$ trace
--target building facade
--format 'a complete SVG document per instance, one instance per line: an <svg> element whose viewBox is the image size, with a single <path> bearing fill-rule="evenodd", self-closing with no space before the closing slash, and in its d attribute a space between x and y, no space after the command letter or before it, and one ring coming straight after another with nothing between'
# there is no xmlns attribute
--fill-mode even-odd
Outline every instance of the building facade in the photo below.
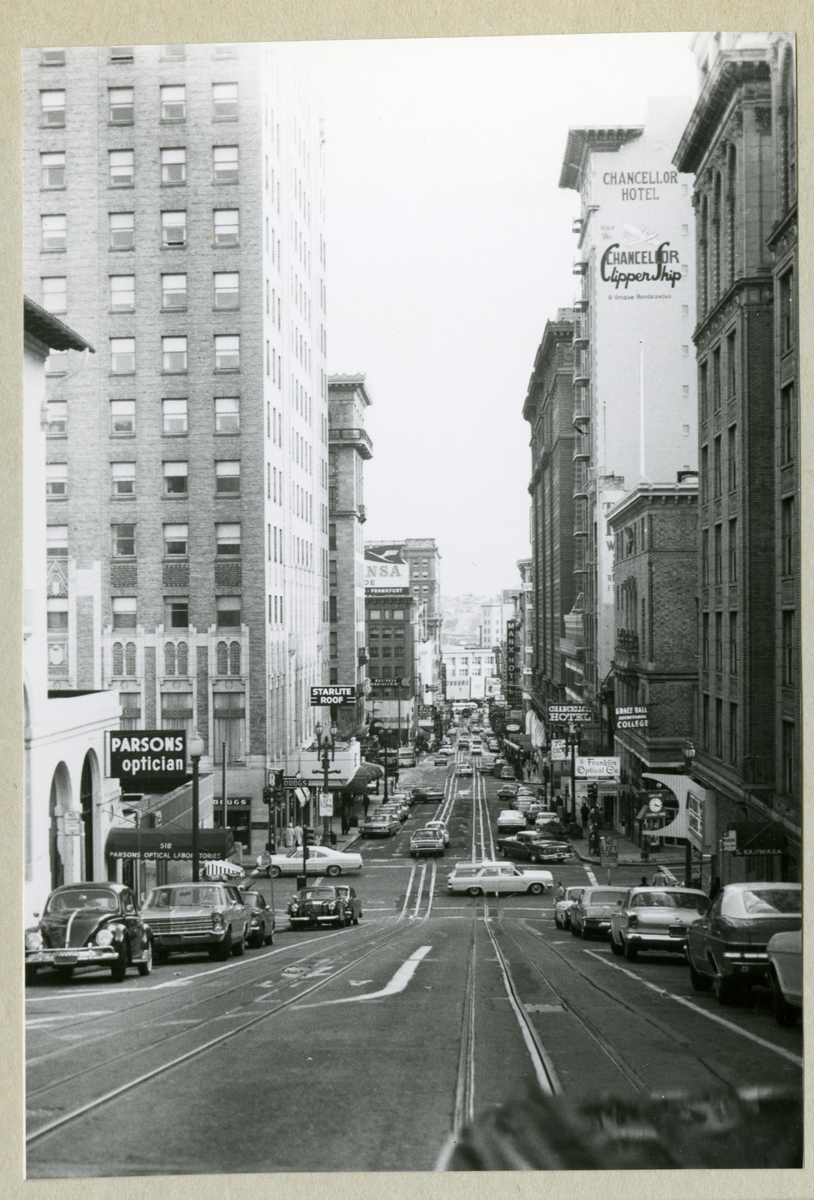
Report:
<svg viewBox="0 0 814 1200"><path fill-rule="evenodd" d="M672 480L678 471L696 467L696 390L690 347L695 314L691 179L675 169L671 160L692 104L688 99L651 99L644 126L579 128L569 132L559 186L579 191L582 211L574 226L579 245L573 272L582 278L582 292L573 307L582 315L574 334L573 376L576 477L580 490L573 503L577 593L582 592L584 650L582 698L596 713L612 704L610 679L614 633L613 545L606 513L640 482ZM584 748L611 752L598 722L585 728Z"/></svg>
<svg viewBox="0 0 814 1200"><path fill-rule="evenodd" d="M363 466L372 456L372 443L364 427L365 412L371 403L363 375L336 375L329 378L329 683L355 686L357 695L356 708L341 706L337 712L339 736L347 736L363 725L368 654L366 637L363 523L366 519L363 486Z"/></svg>
<svg viewBox="0 0 814 1200"><path fill-rule="evenodd" d="M494 648L486 647L464 647L453 645L443 647L443 663L446 670L446 695L448 701L488 700L492 696L498 695L500 682L497 673L497 660Z"/></svg>
<svg viewBox="0 0 814 1200"><path fill-rule="evenodd" d="M799 878L801 817L800 498L797 284L797 213L794 38L779 34L700 34L694 43L702 91L674 157L678 170L693 174L698 264L696 347L699 401L699 662L694 775L713 798L718 830L751 826L749 855L717 853L721 877ZM722 627L723 653L705 652L706 631Z"/></svg>
<svg viewBox="0 0 814 1200"><path fill-rule="evenodd" d="M419 635L419 668L416 686L420 704L434 705L436 690L440 684L440 669L442 658L442 643L441 554L434 539L430 538L404 539L404 556L409 568L411 589L421 624Z"/></svg>
<svg viewBox="0 0 814 1200"><path fill-rule="evenodd" d="M285 768L287 753L309 737L313 726L308 686L328 681L328 404L325 352L324 138L316 115L305 93L283 75L270 46L93 46L25 52L25 287L34 298L84 331L97 350L93 363L79 373L61 351L48 358L48 539L54 554L72 564L66 583L67 621L49 638L52 688L111 688L120 691L125 728L197 728L206 743L203 771L228 763L229 821L248 850L262 848L267 812L260 798L271 767Z"/></svg>

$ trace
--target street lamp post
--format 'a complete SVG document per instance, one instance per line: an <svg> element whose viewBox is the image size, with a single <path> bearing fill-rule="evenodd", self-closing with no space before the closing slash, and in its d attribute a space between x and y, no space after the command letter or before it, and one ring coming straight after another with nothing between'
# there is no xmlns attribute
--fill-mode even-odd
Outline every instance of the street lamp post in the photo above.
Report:
<svg viewBox="0 0 814 1200"><path fill-rule="evenodd" d="M692 741L688 739L682 749L685 773L691 776L692 763L696 754L696 750ZM685 850L685 886L690 886L693 874L692 867L692 844L688 835Z"/></svg>
<svg viewBox="0 0 814 1200"><path fill-rule="evenodd" d="M189 751L192 763L192 874L193 882L199 882L200 856L199 801L199 761L205 750L205 743L195 727L192 732L189 744Z"/></svg>
<svg viewBox="0 0 814 1200"><path fill-rule="evenodd" d="M566 736L566 746L570 751L570 766L571 794L570 799L572 820L576 821L575 775L575 755L579 745L579 732L576 725L573 721L569 723Z"/></svg>
<svg viewBox="0 0 814 1200"><path fill-rule="evenodd" d="M330 764L335 758L335 741L338 727L332 722L329 730L326 726L323 738L323 725L318 721L315 726L318 747L323 773L323 794L328 794L330 785L329 775ZM306 840L304 836L303 840L304 852L303 871L305 874L305 863L308 857L305 848ZM323 818L323 830L326 826L327 818Z"/></svg>

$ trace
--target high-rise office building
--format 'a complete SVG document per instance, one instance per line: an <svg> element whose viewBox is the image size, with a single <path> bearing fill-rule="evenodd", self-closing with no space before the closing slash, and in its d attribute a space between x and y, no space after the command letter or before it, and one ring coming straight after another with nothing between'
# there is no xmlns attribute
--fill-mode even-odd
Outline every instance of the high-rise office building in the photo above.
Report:
<svg viewBox="0 0 814 1200"><path fill-rule="evenodd" d="M228 762L228 822L247 850L262 849L267 811L260 799L269 768L285 766L286 754L311 734L309 685L327 682L328 560L328 409L325 330L324 143L318 116L306 92L287 77L272 47L246 44L50 48L25 53L25 280L30 296L83 332L98 354L78 372L73 351L48 358L48 539L66 564L65 619L48 634L51 688L113 687L120 692L125 728L197 728L205 743L204 772Z"/></svg>

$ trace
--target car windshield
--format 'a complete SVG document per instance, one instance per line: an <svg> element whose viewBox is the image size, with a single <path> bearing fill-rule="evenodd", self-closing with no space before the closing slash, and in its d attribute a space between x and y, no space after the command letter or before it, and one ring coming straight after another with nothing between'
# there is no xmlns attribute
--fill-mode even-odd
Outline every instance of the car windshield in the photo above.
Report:
<svg viewBox="0 0 814 1200"><path fill-rule="evenodd" d="M262 907L261 898L255 893L244 893L242 897L242 901L246 906L256 908Z"/></svg>
<svg viewBox="0 0 814 1200"><path fill-rule="evenodd" d="M649 907L672 908L694 910L700 913L705 913L709 905L708 897L702 895L685 892L659 892L638 893L631 898L631 907Z"/></svg>
<svg viewBox="0 0 814 1200"><path fill-rule="evenodd" d="M743 890L741 894L745 912L750 915L799 915L801 911L801 891L797 889L759 889Z"/></svg>
<svg viewBox="0 0 814 1200"><path fill-rule="evenodd" d="M623 893L620 889L619 891L595 891L587 895L585 898L586 903L591 904L614 904L622 897Z"/></svg>
<svg viewBox="0 0 814 1200"><path fill-rule="evenodd" d="M319 888L301 889L297 894L297 899L301 901L308 900L330 900L334 899L335 895L334 889L329 887L321 887Z"/></svg>
<svg viewBox="0 0 814 1200"><path fill-rule="evenodd" d="M567 900L571 900L576 901L582 896L584 889L579 887L570 887L566 889L565 898Z"/></svg>
<svg viewBox="0 0 814 1200"><path fill-rule="evenodd" d="M224 894L220 888L209 886L185 886L163 887L154 889L148 896L143 908L155 909L181 907L212 907L226 903Z"/></svg>
<svg viewBox="0 0 814 1200"><path fill-rule="evenodd" d="M102 889L77 888L52 895L45 910L49 914L78 911L84 909L94 909L103 911L116 912L118 908L118 899L116 894L110 891Z"/></svg>

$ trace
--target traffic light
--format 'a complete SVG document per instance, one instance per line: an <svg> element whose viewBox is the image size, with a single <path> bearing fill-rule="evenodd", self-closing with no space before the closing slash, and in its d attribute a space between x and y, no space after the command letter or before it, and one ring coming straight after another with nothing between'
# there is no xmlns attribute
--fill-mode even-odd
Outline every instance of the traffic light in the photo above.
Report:
<svg viewBox="0 0 814 1200"><path fill-rule="evenodd" d="M588 783L587 788L587 798L590 805L596 805L598 798L598 785L595 783Z"/></svg>
<svg viewBox="0 0 814 1200"><path fill-rule="evenodd" d="M262 794L263 803L267 805L271 804L273 797L274 790L272 784L269 783L264 786Z"/></svg>
<svg viewBox="0 0 814 1200"><path fill-rule="evenodd" d="M307 860L310 856L308 847L315 844L315 833L312 827L305 826L303 829L303 861Z"/></svg>

